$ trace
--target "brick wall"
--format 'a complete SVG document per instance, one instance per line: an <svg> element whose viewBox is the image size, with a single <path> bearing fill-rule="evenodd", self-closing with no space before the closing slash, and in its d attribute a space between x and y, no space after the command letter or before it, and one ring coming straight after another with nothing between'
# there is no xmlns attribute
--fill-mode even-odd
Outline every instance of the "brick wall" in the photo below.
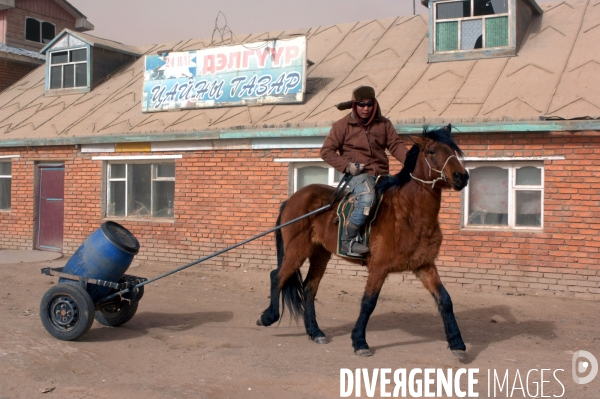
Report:
<svg viewBox="0 0 600 399"><path fill-rule="evenodd" d="M544 229L539 232L497 232L459 229L460 197L457 193L446 193L440 217L445 239L440 252L438 265L446 285L473 286L486 290L499 290L518 293L522 292L549 295L572 296L591 299L600 299L600 236L599 207L600 181L597 177L600 167L600 132L578 132L572 133L475 135L460 137L459 144L468 156L487 157L526 157L565 156L564 160L545 160L544 165Z"/></svg>
<svg viewBox="0 0 600 399"><path fill-rule="evenodd" d="M600 237L599 206L600 182L596 175L600 169L600 133L582 133L457 135L456 140L468 156L488 157L565 156L564 160L544 160L545 176L544 201L544 230L539 232L487 231L460 228L461 194L456 192L445 192L440 217L444 239L437 264L445 285L506 292L570 296L600 300ZM140 240L142 247L137 259L185 264L265 231L274 225L281 202L287 198L288 164L273 161L278 158L318 158L318 149L302 150L223 150L182 152L184 158L176 160L175 217L174 222L141 220L118 220ZM91 159L91 155L78 153L74 147L38 147L35 152L30 149L1 149L2 155L21 154L21 158L13 160L13 211L0 213L0 249L27 249L33 246L33 173L36 160L61 159L65 161L65 225L64 252L71 255L102 222L102 163ZM273 268L275 264L274 238L269 235L206 262L202 267L221 268ZM365 279L366 269L334 257L327 272L350 278ZM390 281L398 284L419 283L411 275L390 275ZM392 172L398 172L398 163L392 162Z"/></svg>
<svg viewBox="0 0 600 399"><path fill-rule="evenodd" d="M26 75L38 67L38 65L27 64L23 63L18 63L7 60L0 60L0 93Z"/></svg>

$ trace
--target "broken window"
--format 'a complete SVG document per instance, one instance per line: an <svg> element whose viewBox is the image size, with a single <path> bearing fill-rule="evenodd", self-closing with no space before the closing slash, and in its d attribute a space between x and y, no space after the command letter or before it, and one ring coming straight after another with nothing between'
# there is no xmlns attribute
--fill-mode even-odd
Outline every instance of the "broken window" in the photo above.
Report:
<svg viewBox="0 0 600 399"><path fill-rule="evenodd" d="M56 33L56 29L55 25L49 22L43 21L28 17L25 21L25 36L26 40L32 41L45 44L49 43L55 37Z"/></svg>
<svg viewBox="0 0 600 399"><path fill-rule="evenodd" d="M435 51L438 52L492 48L508 46L509 41L508 16L508 0L467 0L465 1L450 1L433 3L435 8L434 12L435 18Z"/></svg>

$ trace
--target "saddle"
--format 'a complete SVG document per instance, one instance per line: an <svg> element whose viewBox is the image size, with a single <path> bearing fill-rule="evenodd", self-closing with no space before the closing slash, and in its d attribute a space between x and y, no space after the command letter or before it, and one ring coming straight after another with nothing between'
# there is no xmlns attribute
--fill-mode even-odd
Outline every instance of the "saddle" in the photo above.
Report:
<svg viewBox="0 0 600 399"><path fill-rule="evenodd" d="M348 258L357 259L364 259L364 256L350 255L342 251L342 243L341 239L344 227L346 224L354 208L354 203L357 201L353 193L347 193L340 202L336 211L338 223L337 248L337 255ZM378 194L378 190L375 190L376 198L370 212L364 225L360 227L358 237L364 245L368 246L371 228L371 227L375 222L383 196Z"/></svg>

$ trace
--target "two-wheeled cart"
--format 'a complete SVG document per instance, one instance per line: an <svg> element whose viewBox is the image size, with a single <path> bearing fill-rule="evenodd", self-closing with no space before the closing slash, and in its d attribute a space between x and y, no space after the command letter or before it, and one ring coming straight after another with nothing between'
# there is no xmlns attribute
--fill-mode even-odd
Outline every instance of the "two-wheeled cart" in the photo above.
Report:
<svg viewBox="0 0 600 399"><path fill-rule="evenodd" d="M144 292L144 287L139 285L148 279L124 274L139 250L139 243L132 233L116 222L105 222L100 228L86 239L64 267L54 268L46 267L41 269L42 274L59 277L59 283L50 288L43 296L40 306L40 315L43 325L50 334L61 340L74 340L87 332L95 319L103 325L115 327L124 324L134 316ZM115 293L120 295L111 296Z"/></svg>
<svg viewBox="0 0 600 399"><path fill-rule="evenodd" d="M109 221L102 224L100 228L87 238L63 268L41 268L42 274L59 277L59 282L45 293L40 303L40 316L45 329L54 337L65 341L75 340L90 330L94 319L103 325L117 327L129 321L135 314L143 294L145 285L210 259L306 218L331 208L339 198L352 176L346 173L326 205L306 214L224 249L150 279L125 274L140 247L138 240L126 228L115 222Z"/></svg>

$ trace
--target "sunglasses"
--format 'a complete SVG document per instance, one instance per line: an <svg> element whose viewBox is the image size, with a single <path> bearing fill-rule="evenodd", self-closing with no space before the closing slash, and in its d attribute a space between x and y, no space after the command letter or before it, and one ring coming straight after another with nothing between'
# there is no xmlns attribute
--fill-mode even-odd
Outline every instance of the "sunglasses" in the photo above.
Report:
<svg viewBox="0 0 600 399"><path fill-rule="evenodd" d="M356 104L357 106L362 108L363 107L371 107L375 104L372 102L357 102Z"/></svg>

